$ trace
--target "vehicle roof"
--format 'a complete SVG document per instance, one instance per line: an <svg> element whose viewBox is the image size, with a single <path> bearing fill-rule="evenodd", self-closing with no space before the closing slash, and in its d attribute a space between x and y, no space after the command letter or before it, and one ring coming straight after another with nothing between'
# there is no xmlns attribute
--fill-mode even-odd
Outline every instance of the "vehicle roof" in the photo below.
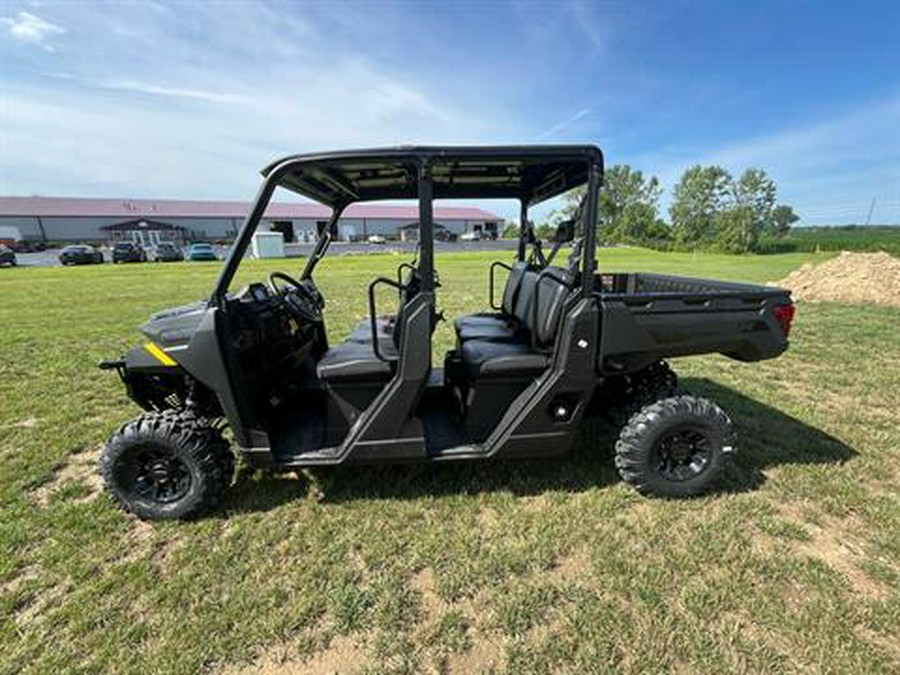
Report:
<svg viewBox="0 0 900 675"><path fill-rule="evenodd" d="M587 182L590 163L603 164L602 152L594 145L465 146L405 146L290 155L272 163L261 171L264 176L278 175L278 185L333 207L341 207L353 202L417 198L418 168L427 161L432 179L434 198L513 198L533 204L549 199Z"/></svg>

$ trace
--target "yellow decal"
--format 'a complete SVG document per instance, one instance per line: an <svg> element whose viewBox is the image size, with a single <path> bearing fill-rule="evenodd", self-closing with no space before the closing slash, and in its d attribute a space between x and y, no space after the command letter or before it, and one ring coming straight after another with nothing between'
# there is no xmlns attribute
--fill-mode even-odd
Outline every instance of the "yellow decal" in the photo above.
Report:
<svg viewBox="0 0 900 675"><path fill-rule="evenodd" d="M176 361L169 356L169 355L153 342L149 342L145 344L145 349L164 365L167 366L173 366L177 365Z"/></svg>

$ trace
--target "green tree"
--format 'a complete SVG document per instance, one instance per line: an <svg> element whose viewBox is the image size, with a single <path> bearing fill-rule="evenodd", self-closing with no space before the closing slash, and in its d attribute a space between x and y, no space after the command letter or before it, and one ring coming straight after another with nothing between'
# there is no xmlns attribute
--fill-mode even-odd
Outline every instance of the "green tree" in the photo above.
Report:
<svg viewBox="0 0 900 675"><path fill-rule="evenodd" d="M598 199L598 233L601 241L638 243L657 238L663 231L658 226L659 200L662 189L656 176L645 177L642 172L625 165L615 165L606 170L603 184ZM585 194L585 187L579 187L565 194L565 204L558 215L562 219L574 219Z"/></svg>
<svg viewBox="0 0 900 675"><path fill-rule="evenodd" d="M717 230L720 225L719 214L729 206L732 200L732 178L728 171L719 166L705 166L695 165L686 170L682 175L674 189L670 215L672 223L672 234L678 243L693 247L707 247L715 244Z"/></svg>
<svg viewBox="0 0 900 675"><path fill-rule="evenodd" d="M540 240L544 241L548 241L552 239L556 231L556 225L550 222L543 222L534 228L535 237Z"/></svg>
<svg viewBox="0 0 900 675"><path fill-rule="evenodd" d="M745 253L755 250L758 242L758 231L755 224L755 213L749 205L734 204L716 213L714 218L716 231L715 246L719 250L731 253Z"/></svg>
<svg viewBox="0 0 900 675"><path fill-rule="evenodd" d="M725 250L737 252L748 252L756 250L760 236L771 227L777 192L774 181L761 169L751 168L744 171L738 180L734 182L732 190L733 202L730 209L736 212L729 217L719 234L719 246ZM739 232L733 229L739 226Z"/></svg>
<svg viewBox="0 0 900 675"><path fill-rule="evenodd" d="M800 220L799 216L794 212L791 206L782 204L775 207L773 210L769 228L765 232L765 234L776 237L785 237L790 231L791 225Z"/></svg>
<svg viewBox="0 0 900 675"><path fill-rule="evenodd" d="M658 204L662 189L659 184L659 180L654 176L645 177L641 171L633 170L629 165L615 165L606 172L604 179L604 186L599 195L598 212L601 240L628 243L639 243L648 239L650 233L654 228L658 215Z"/></svg>
<svg viewBox="0 0 900 675"><path fill-rule="evenodd" d="M501 234L501 238L506 239L517 239L519 236L519 227L516 222L507 220L504 224Z"/></svg>

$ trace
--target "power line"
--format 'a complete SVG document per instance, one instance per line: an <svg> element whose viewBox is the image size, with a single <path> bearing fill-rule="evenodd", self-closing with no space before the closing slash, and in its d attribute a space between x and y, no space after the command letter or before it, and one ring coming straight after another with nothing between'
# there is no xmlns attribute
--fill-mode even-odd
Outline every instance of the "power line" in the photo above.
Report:
<svg viewBox="0 0 900 675"><path fill-rule="evenodd" d="M866 219L865 225L869 226L871 218L875 205L877 197L873 196Z"/></svg>

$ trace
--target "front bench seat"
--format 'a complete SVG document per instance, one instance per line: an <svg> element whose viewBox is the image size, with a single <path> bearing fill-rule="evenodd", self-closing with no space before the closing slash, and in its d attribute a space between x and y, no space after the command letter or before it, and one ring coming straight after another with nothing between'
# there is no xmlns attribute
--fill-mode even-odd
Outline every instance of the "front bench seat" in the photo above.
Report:
<svg viewBox="0 0 900 675"><path fill-rule="evenodd" d="M325 381L386 381L393 375L392 363L379 359L374 353L372 346L356 342L347 341L329 349L317 363L316 368L318 377ZM397 355L396 349L385 345L380 348L385 356L393 357Z"/></svg>
<svg viewBox="0 0 900 675"><path fill-rule="evenodd" d="M380 316L376 317L376 330L380 346L392 342L398 344L394 334L398 319L402 310L406 303L417 295L421 290L421 276L418 268L411 267L401 283L402 287L399 292L397 313L393 315ZM372 338L371 319L367 318L361 321L348 337L348 341L366 344L371 344Z"/></svg>
<svg viewBox="0 0 900 675"><path fill-rule="evenodd" d="M398 357L407 308L421 290L417 270L411 277L411 283L404 286L400 294L400 302L397 315L391 320L389 331L386 324L381 323L377 324L379 353L391 361L384 360L375 355L372 342L371 323L367 322L369 329L367 334L360 335L355 332L349 339L327 351L317 364L317 373L319 378L327 382L344 381L373 381L380 382L389 379L393 373L393 364ZM383 335L380 330L387 330Z"/></svg>

